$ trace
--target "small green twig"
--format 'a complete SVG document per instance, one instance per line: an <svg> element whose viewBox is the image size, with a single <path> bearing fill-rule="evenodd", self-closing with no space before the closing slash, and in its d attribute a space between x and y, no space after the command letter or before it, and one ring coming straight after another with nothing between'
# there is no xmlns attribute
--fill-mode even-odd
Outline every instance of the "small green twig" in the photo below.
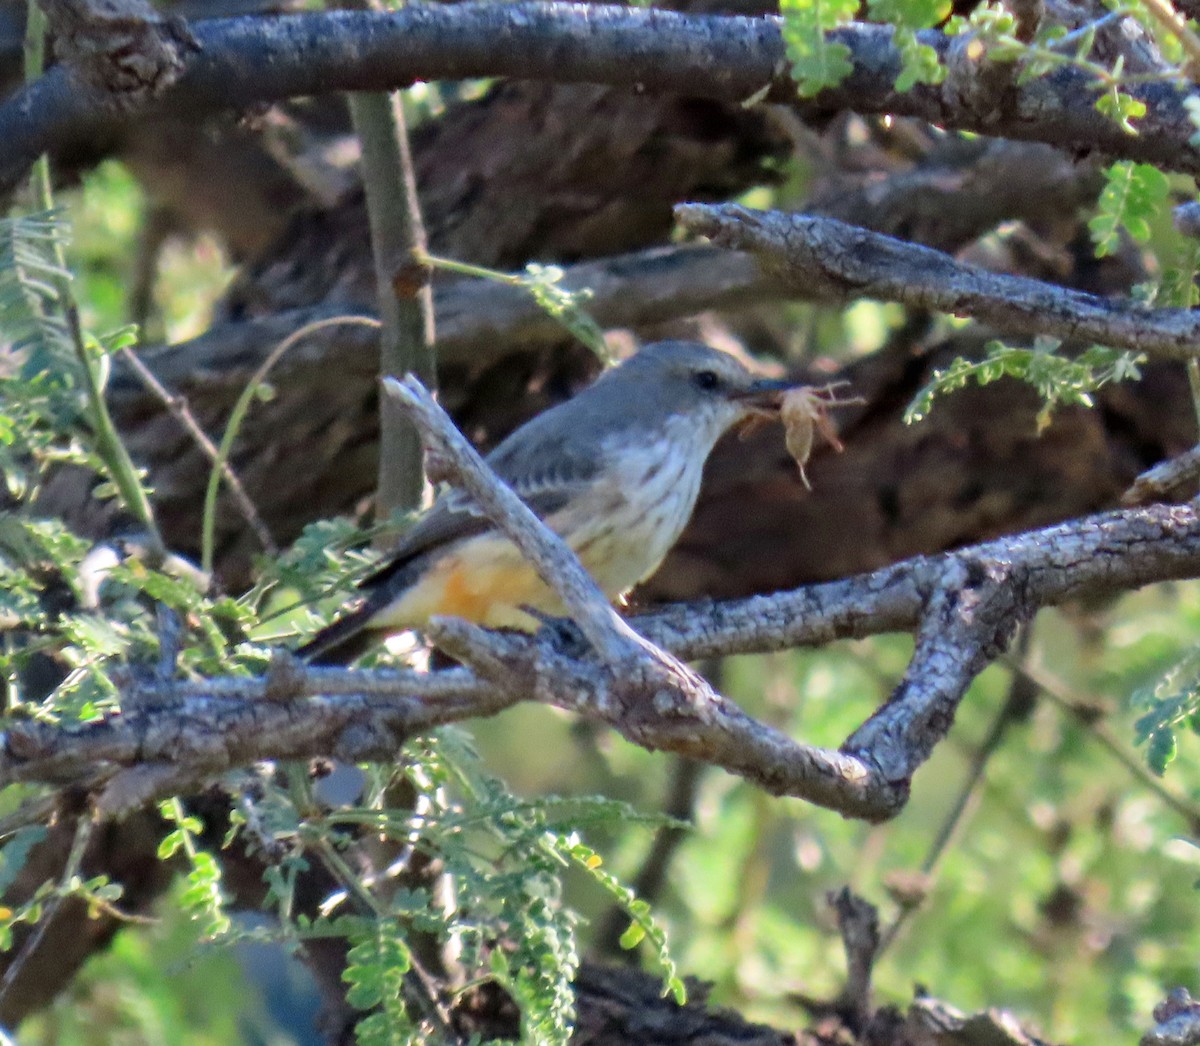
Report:
<svg viewBox="0 0 1200 1046"><path fill-rule="evenodd" d="M314 836L313 842L322 859L334 876L377 920L394 918L384 905L370 891L325 835ZM409 960L412 965L408 975L404 979L408 992L416 1003L425 1011L426 1018L439 1029L443 1037L440 1041L452 1043L460 1040L453 1032L452 1018L439 998L435 986L418 964L416 956L410 953Z"/></svg>
<svg viewBox="0 0 1200 1046"><path fill-rule="evenodd" d="M423 250L415 253L414 257L418 264L463 276L467 276L515 286L522 286L527 280L520 274L504 272L504 271L431 254Z"/></svg>
<svg viewBox="0 0 1200 1046"><path fill-rule="evenodd" d="M427 270L416 260L425 248L425 236L400 93L356 93L348 95L351 117L363 151L361 163L376 276L379 313L382 321L380 340L380 376L399 379L409 372L417 375L428 388L435 388L436 374L433 305ZM381 397L379 465L376 504L377 519L389 519L396 511L420 507L425 494L422 451L419 436L409 419L388 397Z"/></svg>
<svg viewBox="0 0 1200 1046"><path fill-rule="evenodd" d="M1159 25L1177 38L1188 57L1187 64L1189 73L1200 67L1200 37L1189 26L1186 19L1175 8L1169 0L1141 0L1145 9Z"/></svg>
<svg viewBox="0 0 1200 1046"><path fill-rule="evenodd" d="M161 557L165 549L146 490L110 415L105 401L99 363L87 345L69 276L55 277L56 292L73 346L84 377L89 416L98 453L120 495L125 508L131 513L148 536L152 558ZM36 0L28 0L26 11L26 33L24 43L24 73L27 84L42 75L45 60L46 18ZM48 156L43 153L35 163L31 175L31 188L35 209L49 213L54 207ZM58 266L63 272L67 272L65 253L61 241L54 239L53 248Z"/></svg>
<svg viewBox="0 0 1200 1046"><path fill-rule="evenodd" d="M202 516L201 555L202 571L211 575L214 553L216 501L221 479L225 472L232 447L253 399L273 368L287 351L306 336L332 326L354 324L378 329L381 322L371 317L348 315L325 318L302 326L281 341L254 373L236 402L217 450L206 489Z"/></svg>
<svg viewBox="0 0 1200 1046"><path fill-rule="evenodd" d="M521 288L526 291L543 311L561 324L567 332L578 339L596 354L606 366L615 362L604 340L603 330L587 312L579 306L579 301L592 295L590 289L569 290L559 285L564 272L556 266L541 266L530 263L524 273L513 273L433 255L422 249L414 252L416 262L424 267Z"/></svg>

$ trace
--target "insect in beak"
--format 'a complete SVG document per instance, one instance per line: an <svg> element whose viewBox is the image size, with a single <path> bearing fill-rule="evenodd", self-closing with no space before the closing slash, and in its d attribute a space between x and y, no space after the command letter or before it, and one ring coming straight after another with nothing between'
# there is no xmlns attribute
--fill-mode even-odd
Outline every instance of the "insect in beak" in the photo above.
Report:
<svg viewBox="0 0 1200 1046"><path fill-rule="evenodd" d="M766 419L778 417L784 423L787 449L797 464L801 480L806 488L812 490L805 468L812 452L816 436L820 436L838 453L844 449L829 413L832 409L866 403L861 397L840 398L836 394L837 389L848 383L840 382L821 387L807 386L784 381L760 380L735 397L752 407L752 412L739 428L739 435L744 439Z"/></svg>

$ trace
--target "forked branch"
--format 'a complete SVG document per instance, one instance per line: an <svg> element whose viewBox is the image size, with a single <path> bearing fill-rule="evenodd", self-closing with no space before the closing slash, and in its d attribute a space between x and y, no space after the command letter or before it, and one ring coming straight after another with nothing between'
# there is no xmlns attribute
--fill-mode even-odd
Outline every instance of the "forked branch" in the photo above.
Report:
<svg viewBox="0 0 1200 1046"><path fill-rule="evenodd" d="M402 398L428 445L438 450L438 470L465 489L553 582L579 619L585 641L562 629L545 628L536 636L488 632L454 619L436 620L430 637L466 666L429 672L309 668L283 654L265 676L194 681L128 680L123 688L124 714L68 730L43 723L20 724L0 736L0 785L20 780L59 783L108 778L99 805L108 812L129 808L252 761L326 755L353 760L393 760L403 739L442 724L493 715L521 701L537 700L603 721L640 746L675 752L725 768L773 793L805 799L853 817L879 821L903 808L913 774L947 732L972 679L1004 651L1016 627L1043 607L1091 594L1116 593L1154 582L1200 576L1200 519L1194 506L1154 506L1102 514L932 557L921 557L845 580L726 603L680 604L622 622L608 607L576 561L557 558L554 537L487 468L428 395L410 379ZM916 631L917 649L894 695L836 751L802 744L752 718L681 664L681 660L809 646L892 631Z"/></svg>

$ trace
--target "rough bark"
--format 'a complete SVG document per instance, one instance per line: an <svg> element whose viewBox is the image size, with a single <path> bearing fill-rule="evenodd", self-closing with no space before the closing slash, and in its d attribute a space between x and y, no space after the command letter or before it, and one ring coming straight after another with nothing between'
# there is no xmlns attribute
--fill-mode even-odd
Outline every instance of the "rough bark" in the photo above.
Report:
<svg viewBox="0 0 1200 1046"><path fill-rule="evenodd" d="M1181 94L1166 83L1142 84L1129 88L1148 108L1135 136L1094 109L1095 92L1087 73L1069 66L1030 82L1014 82L999 65L955 47L955 38L930 30L921 37L952 69L943 85L920 84L903 95L893 88L901 61L889 27L854 23L835 31L834 37L851 51L852 74L809 104L798 102L787 68L778 19L683 15L667 11L561 4L509 5L463 4L409 9L383 14L341 11L267 19L214 20L195 30L201 49L159 107L192 116L333 90L392 90L416 79L460 79L482 75L610 84L736 102L769 88L766 98L826 112L842 109L913 116L939 125L1148 162L1192 174L1200 169L1200 150L1190 144L1192 128ZM98 112L115 121L110 98L99 90L74 90L65 76L54 69L0 107L0 129L10 148L0 162L0 186L11 188L38 154L95 131Z"/></svg>

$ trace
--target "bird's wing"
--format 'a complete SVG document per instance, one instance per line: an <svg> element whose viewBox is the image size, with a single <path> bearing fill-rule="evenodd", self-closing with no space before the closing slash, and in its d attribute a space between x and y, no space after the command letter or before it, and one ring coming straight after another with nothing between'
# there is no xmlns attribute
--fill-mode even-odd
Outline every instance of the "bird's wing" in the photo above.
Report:
<svg viewBox="0 0 1200 1046"><path fill-rule="evenodd" d="M371 632L373 619L419 578L427 555L434 555L460 540L494 529L492 524L469 499L454 492L441 497L433 507L406 532L401 542L376 571L359 581L357 595L347 603L339 617L296 651L297 655L316 664L345 665L367 651L378 639ZM565 485L516 489L535 514L544 519L568 503L572 490L582 488Z"/></svg>
<svg viewBox="0 0 1200 1046"><path fill-rule="evenodd" d="M534 420L499 445L487 458L488 463L539 518L545 519L564 507L573 495L587 488L600 468L595 453L560 445L546 448ZM441 495L429 511L408 529L377 570L363 579L358 586L368 590L386 586L417 558L466 538L494 529L493 524L469 496L457 489Z"/></svg>
<svg viewBox="0 0 1200 1046"><path fill-rule="evenodd" d="M295 653L317 664L345 664L362 654L374 641L371 631L373 618L419 577L425 558L464 539L494 529L492 523L465 493L450 491L440 496L430 510L412 525L376 571L359 582L359 592L339 617ZM602 467L593 427L585 426L573 399L540 415L517 430L486 458L492 468L542 520L566 506L574 495L588 488Z"/></svg>

